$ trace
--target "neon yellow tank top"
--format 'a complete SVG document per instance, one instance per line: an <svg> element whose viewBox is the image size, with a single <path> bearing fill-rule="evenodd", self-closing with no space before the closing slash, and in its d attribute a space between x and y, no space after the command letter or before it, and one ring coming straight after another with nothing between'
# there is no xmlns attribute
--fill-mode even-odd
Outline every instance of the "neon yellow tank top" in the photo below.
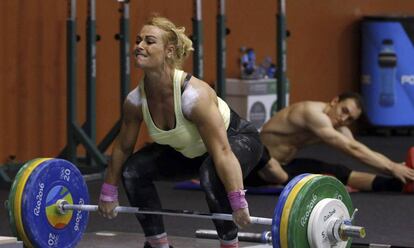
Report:
<svg viewBox="0 0 414 248"><path fill-rule="evenodd" d="M181 100L181 83L184 79L184 71L175 69L173 81L174 93L174 108L176 123L175 128L167 131L158 128L153 121L148 108L144 87L144 81L142 80L139 85L142 93L142 108L144 120L147 126L150 137L157 143L170 146L188 158L193 158L204 154L207 150L202 140L195 124L187 120L182 113ZM218 97L218 107L224 121L226 129L228 128L230 120L230 109L227 104L222 99Z"/></svg>

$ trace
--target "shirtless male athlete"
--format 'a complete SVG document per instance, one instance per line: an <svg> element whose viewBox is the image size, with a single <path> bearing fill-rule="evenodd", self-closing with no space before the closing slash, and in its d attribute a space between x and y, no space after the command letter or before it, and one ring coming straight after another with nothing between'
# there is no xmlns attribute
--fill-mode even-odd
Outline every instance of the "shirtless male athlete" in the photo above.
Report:
<svg viewBox="0 0 414 248"><path fill-rule="evenodd" d="M361 116L363 108L361 98L358 93L348 92L335 97L331 102L306 101L293 104L281 110L275 115L263 126L260 136L266 148L258 166L254 169L256 173L250 173L249 177L245 180L245 184L250 186L268 184L285 184L296 175L303 173L313 173L330 174L337 177L342 183L356 189L364 191L401 191L406 183L414 180L414 170L401 163L393 162L385 156L368 148L363 144L355 140L348 126ZM370 173L354 171L342 165L334 165L313 159L293 159L298 150L305 146L317 142L323 142L344 152L349 155L389 176L382 176Z"/></svg>

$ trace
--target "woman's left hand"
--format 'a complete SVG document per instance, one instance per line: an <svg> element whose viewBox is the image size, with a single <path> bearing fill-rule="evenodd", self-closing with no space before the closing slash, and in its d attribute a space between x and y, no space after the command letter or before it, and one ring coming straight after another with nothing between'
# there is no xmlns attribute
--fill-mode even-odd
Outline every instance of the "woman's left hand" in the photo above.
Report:
<svg viewBox="0 0 414 248"><path fill-rule="evenodd" d="M251 222L250 218L249 209L247 208L242 208L233 212L233 220L237 226L241 229L247 227Z"/></svg>

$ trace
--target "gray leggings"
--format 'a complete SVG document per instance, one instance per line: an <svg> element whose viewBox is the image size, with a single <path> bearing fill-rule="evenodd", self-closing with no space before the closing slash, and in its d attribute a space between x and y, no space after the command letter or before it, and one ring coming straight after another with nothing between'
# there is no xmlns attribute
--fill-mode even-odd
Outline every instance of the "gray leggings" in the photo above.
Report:
<svg viewBox="0 0 414 248"><path fill-rule="evenodd" d="M221 181L216 172L211 156L207 153L192 159L186 157L169 146L154 143L146 146L132 155L125 163L123 169L123 182L130 204L136 207L156 209L161 209L161 202L155 186L153 182L159 180L181 180L195 177L199 177L201 186L205 193L207 202L210 212L215 213L227 213L231 214L232 210L227 198L227 194ZM230 125L227 131L227 136L233 152L238 159L244 176L245 178L256 165L262 153L263 146L260 141L258 133L256 129L253 125L239 117L236 113L232 112L231 115ZM158 215L151 215L137 214L136 216L142 227L146 236L152 236L165 232L162 217ZM231 240L237 237L237 227L232 221L213 220L219 236L222 240Z"/></svg>

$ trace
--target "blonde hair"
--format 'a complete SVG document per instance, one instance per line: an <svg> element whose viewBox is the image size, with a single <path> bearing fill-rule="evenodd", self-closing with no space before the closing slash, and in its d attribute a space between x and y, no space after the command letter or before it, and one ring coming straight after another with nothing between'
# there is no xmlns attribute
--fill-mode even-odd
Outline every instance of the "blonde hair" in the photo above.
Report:
<svg viewBox="0 0 414 248"><path fill-rule="evenodd" d="M149 19L145 24L157 27L166 32L163 38L165 44L172 45L174 46L174 56L166 61L171 64L175 68L181 68L184 61L189 55L192 50L193 52L192 41L185 34L185 27L178 27L172 22L167 18L155 15Z"/></svg>

